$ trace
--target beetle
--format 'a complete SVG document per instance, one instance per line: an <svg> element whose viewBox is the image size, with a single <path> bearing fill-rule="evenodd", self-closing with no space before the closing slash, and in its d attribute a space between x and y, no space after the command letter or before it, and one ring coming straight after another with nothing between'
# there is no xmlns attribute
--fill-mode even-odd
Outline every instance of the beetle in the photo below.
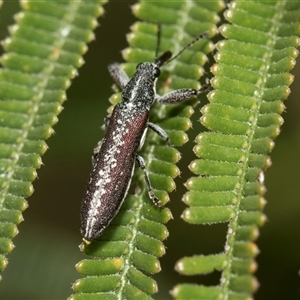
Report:
<svg viewBox="0 0 300 300"><path fill-rule="evenodd" d="M133 76L130 79L117 63L109 64L108 69L110 74L118 86L122 89L121 100L114 108L112 113L105 123L106 133L104 138L98 144L94 150L93 159L93 168L89 177L81 207L81 231L84 241L89 242L98 238L117 213L128 192L136 161L143 172L147 187L149 196L155 204L159 205L159 199L154 195L143 158L138 155L138 151L143 145L147 129L151 129L164 139L168 144L169 138L165 131L156 124L149 122L149 113L152 105L156 102L163 104L170 104L186 100L207 90L207 85L202 86L199 90L187 88L172 91L163 96L157 96L155 88L157 79L160 74L160 68L177 57L187 48L205 35L205 32L194 39L173 57L171 51L166 51L153 62L145 62L139 63Z"/></svg>

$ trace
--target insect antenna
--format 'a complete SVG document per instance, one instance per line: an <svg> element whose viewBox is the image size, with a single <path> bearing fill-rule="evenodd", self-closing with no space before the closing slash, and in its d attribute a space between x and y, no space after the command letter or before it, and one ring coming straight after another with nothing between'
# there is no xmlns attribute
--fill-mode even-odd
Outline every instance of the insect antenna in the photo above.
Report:
<svg viewBox="0 0 300 300"><path fill-rule="evenodd" d="M183 52L188 48L194 44L196 42L201 39L205 38L208 34L209 32L207 31L203 33L194 38L193 40L186 45L174 56L168 59L164 64L167 64L175 59Z"/></svg>
<svg viewBox="0 0 300 300"><path fill-rule="evenodd" d="M204 38L208 35L208 31L207 31L194 38L194 39L182 48L176 55L172 57L172 53L169 51L164 52L161 56L157 57L157 55L156 54L155 64L159 67L160 67L165 64L167 64L175 59L179 56L180 56L182 52L183 52L192 45L199 40ZM160 38L161 30L161 28L158 33ZM158 51L158 48L155 50Z"/></svg>
<svg viewBox="0 0 300 300"><path fill-rule="evenodd" d="M158 53L160 45L161 39L161 24L158 24L157 33L157 41L155 53L155 61L156 61L158 57Z"/></svg>

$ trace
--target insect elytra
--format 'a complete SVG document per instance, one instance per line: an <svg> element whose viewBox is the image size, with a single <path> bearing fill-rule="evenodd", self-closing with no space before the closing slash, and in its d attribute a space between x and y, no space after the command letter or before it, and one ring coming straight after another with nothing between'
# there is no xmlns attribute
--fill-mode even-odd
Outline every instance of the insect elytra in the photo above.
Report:
<svg viewBox="0 0 300 300"><path fill-rule="evenodd" d="M128 191L133 174L136 161L143 172L149 196L157 206L159 201L153 192L143 158L138 155L138 151L143 145L147 129L149 128L155 132L168 143L169 139L165 131L156 124L149 122L149 113L152 105L156 102L163 104L169 104L184 101L207 90L207 85L198 90L187 88L172 91L162 96L157 96L155 88L157 79L160 74L160 67L170 62L196 41L206 35L206 33L197 37L187 45L173 57L170 51L166 51L153 62L145 62L139 63L133 76L130 79L117 63L113 63L108 66L109 72L118 86L122 89L121 100L114 108L112 113L105 122L105 128L106 132L103 140L99 142L94 151L92 159L93 167L89 177L81 207L81 231L84 241L88 242L97 239L112 220L117 213Z"/></svg>

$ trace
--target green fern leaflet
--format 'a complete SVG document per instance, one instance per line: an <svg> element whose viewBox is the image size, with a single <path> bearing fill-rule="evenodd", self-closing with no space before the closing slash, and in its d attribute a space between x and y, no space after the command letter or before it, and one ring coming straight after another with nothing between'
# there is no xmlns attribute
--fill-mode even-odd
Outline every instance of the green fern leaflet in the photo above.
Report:
<svg viewBox="0 0 300 300"><path fill-rule="evenodd" d="M2 43L6 53L0 58L3 67L0 71L0 164L1 173L0 184L0 267L1 271L7 266L7 255L14 247L12 239L18 232L17 225L23 220L22 213L27 207L27 203L25 199L33 193L32 181L36 178L36 170L42 164L41 157L47 149L45 141L53 132L52 126L57 122L57 115L62 111L62 104L65 99L65 90L70 86L70 80L76 75L76 71L83 63L82 56L87 50L86 43L93 39L92 31L97 23L96 18L103 12L100 5L101 1L86 2L81 1L47 2L23 1L23 11L15 16L17 23L9 29L11 36Z"/></svg>
<svg viewBox="0 0 300 300"><path fill-rule="evenodd" d="M157 283L149 276L160 271L159 258L166 253L162 241L168 236L168 232L164 224L172 217L171 212L166 208L161 209L154 207L152 202L148 198L142 174L138 171L133 181L137 186L135 194L128 196L117 216L97 242L81 246L82 251L92 257L77 264L77 270L85 277L76 281L73 287L75 292L70 299L86 299L94 297L98 299L152 299L152 295L158 291ZM155 51L157 40L157 23L162 25L161 52L168 50L177 53L196 36L206 31L212 36L217 32L216 23L220 20L216 13L223 8L219 2L201 4L195 1L158 2L143 1L133 6L133 12L139 19L146 20L137 22L131 27L132 31L127 37L130 46L123 51L123 57L127 62L123 66L129 77L133 74L138 63L145 61L153 62L155 58ZM146 162L152 186L156 195L164 205L169 199L169 195L175 188L174 178L181 174L175 164L180 160L180 154L176 148L169 147L154 134L149 132L141 154ZM212 51L214 45L205 39L198 42L184 52L176 60L162 68L161 80L158 87L158 93L162 95L171 90L182 88L200 88L198 80L203 73L202 65L207 61L206 54ZM186 132L191 126L190 118L193 113L193 107L197 102L195 98L181 104L168 106L156 105L152 110L150 121L160 125L167 133L170 139L170 143L175 146L180 146L187 142L188 138ZM111 96L111 103L116 105L120 100L120 93ZM182 22L182 13L188 16L191 22ZM109 264L109 268L100 268L105 263ZM94 266L100 266L96 270Z"/></svg>
<svg viewBox="0 0 300 300"><path fill-rule="evenodd" d="M197 136L194 152L200 159L194 160L190 165L191 171L199 176L190 178L186 184L189 191L184 197L184 202L189 206L182 214L183 219L192 224L209 224L223 222L229 222L224 252L216 255L187 257L177 261L176 268L181 274L190 275L210 273L216 270L221 271L220 285L207 287L200 285L183 284L175 287L171 293L177 299L249 299L259 286L252 274L256 271L255 257L258 253L258 249L254 242L258 236L258 227L263 225L266 219L262 211L266 201L263 196L265 192L264 179L264 170L269 167L271 162L268 154L274 147L274 139L279 133L283 121L280 115L284 109L283 101L287 98L293 78L288 72L294 67L298 43L300 12L299 2L285 1L259 3L254 1L232 1L224 14L229 24L221 25L220 32L226 38L217 44L218 53L214 56L217 63L211 69L215 76L211 82L214 89L208 96L210 104L202 108L201 123L210 130Z"/></svg>

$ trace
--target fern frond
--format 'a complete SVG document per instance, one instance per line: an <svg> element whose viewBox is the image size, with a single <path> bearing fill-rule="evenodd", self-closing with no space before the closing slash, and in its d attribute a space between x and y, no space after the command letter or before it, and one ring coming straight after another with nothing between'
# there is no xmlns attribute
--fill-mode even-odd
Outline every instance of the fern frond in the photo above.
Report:
<svg viewBox="0 0 300 300"><path fill-rule="evenodd" d="M157 290L157 283L148 275L160 272L160 264L158 259L166 252L162 241L168 236L168 232L164 224L171 218L171 212L166 208L160 209L154 206L148 198L142 174L138 171L133 181L137 187L134 196L127 197L119 213L97 242L93 242L88 246L82 244L82 251L96 261L103 261L117 259L120 263L120 269L113 268L109 276L105 270L98 269L96 278L94 268L88 266L88 260L81 261L77 266L77 270L86 277L78 280L74 285L75 294L70 299L80 299L85 296L90 297L111 297L111 299L149 299ZM170 50L175 54L192 39L205 31L209 31L212 37L216 32L216 24L219 20L217 13L223 7L221 2L200 3L196 1L155 2L143 1L133 6L133 12L139 18L148 22L136 22L131 28L132 32L127 36L130 47L123 51L123 57L127 62L122 66L130 77L135 71L137 63L145 61L153 62L155 58L155 51L157 40L157 24L162 24L162 34L160 52ZM180 153L175 148L166 146L162 140L153 133L149 132L141 154L146 162L152 186L156 195L164 205L169 199L169 192L173 191L175 187L174 178L179 175L179 171L175 164L180 160ZM202 65L207 61L205 54L213 50L213 44L205 39L198 42L171 63L162 68L161 80L158 89L158 94L164 94L168 91L181 88L199 88L198 80L203 72ZM161 126L169 134L171 144L176 146L183 145L188 139L186 132L191 126L190 118L193 113L195 99L180 104L167 106L155 105L152 110L150 120ZM120 94L114 94L110 100L112 104L116 104L120 99ZM102 279L108 282L111 275L111 283L101 286Z"/></svg>
<svg viewBox="0 0 300 300"><path fill-rule="evenodd" d="M258 253L258 249L254 242L258 235L258 227L263 225L266 219L262 211L266 202L263 196L265 191L263 171L271 165L268 154L274 147L274 139L279 133L283 121L280 115L284 109L283 101L287 98L293 78L289 72L295 64L298 43L300 12L299 2L284 1L270 2L242 1L233 1L224 15L231 24L222 25L220 31L226 39L217 44L218 52L215 57L217 64L211 68L215 76L211 82L214 89L208 96L211 103L202 108L203 117L200 122L210 130L197 136L194 152L200 158L190 163L190 168L198 177L190 178L186 184L189 190L183 200L189 206L183 213L182 218L191 224L208 224L228 221L228 230L224 252L213 256L198 256L181 259L175 267L181 274L190 275L209 273L216 269L221 271L220 286L209 287L186 284L176 286L171 293L178 299L248 299L258 286L256 279L252 275L256 268L254 258Z"/></svg>
<svg viewBox="0 0 300 300"><path fill-rule="evenodd" d="M57 2L26 1L22 3L24 11L15 16L16 22L10 29L11 36L2 43L6 53L0 58L3 67L0 71L0 165L1 171L0 188L0 261L1 271L7 266L6 256L13 248L12 238L18 233L17 226L23 219L22 212L28 207L25 199L33 193L32 181L36 178L36 170L41 164L41 156L48 149L45 141L53 132L52 126L57 122L57 116L62 110L62 103L65 99L65 90L70 86L70 79L76 75L76 69L83 64L82 56L87 50L86 43L90 41L93 37L92 29L97 25L96 19L102 12L101 1L85 2L81 1Z"/></svg>

